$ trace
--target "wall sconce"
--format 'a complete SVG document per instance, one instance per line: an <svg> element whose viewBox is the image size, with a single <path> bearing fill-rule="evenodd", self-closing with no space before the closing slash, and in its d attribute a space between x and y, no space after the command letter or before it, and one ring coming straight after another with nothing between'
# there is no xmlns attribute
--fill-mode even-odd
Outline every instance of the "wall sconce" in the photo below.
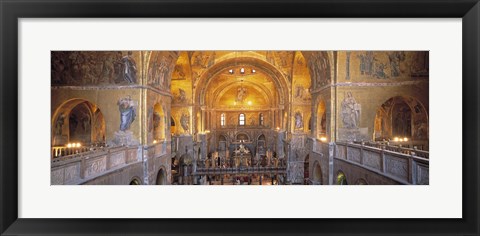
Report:
<svg viewBox="0 0 480 236"><path fill-rule="evenodd" d="M327 140L327 138L323 136L324 137L320 137L320 141L322 142L326 142Z"/></svg>

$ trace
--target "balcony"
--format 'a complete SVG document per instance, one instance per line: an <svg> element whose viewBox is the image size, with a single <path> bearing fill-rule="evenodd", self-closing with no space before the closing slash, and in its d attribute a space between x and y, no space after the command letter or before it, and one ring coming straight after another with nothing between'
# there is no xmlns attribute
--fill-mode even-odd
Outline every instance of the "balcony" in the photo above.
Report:
<svg viewBox="0 0 480 236"><path fill-rule="evenodd" d="M390 146L388 145L380 145L376 146L372 144L359 143L361 144L337 142L335 145L335 159L346 162L351 164L390 178L400 183L406 184L429 185L429 156L427 151L422 151L414 149Z"/></svg>
<svg viewBox="0 0 480 236"><path fill-rule="evenodd" d="M110 173L114 171L128 166L141 161L141 157L138 147L101 147L93 149L91 148L86 149L76 150L71 154L52 158L51 164L51 185L68 185L81 184L100 176ZM53 153L59 149L53 148ZM66 155L70 152L68 149Z"/></svg>

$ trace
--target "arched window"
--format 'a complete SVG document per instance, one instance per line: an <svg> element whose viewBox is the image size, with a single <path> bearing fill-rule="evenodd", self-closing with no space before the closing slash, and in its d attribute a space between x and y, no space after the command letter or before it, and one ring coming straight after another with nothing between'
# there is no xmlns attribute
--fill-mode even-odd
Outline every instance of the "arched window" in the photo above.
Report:
<svg viewBox="0 0 480 236"><path fill-rule="evenodd" d="M224 127L225 125L225 113L222 113L220 119L221 117L220 122L221 126Z"/></svg>
<svg viewBox="0 0 480 236"><path fill-rule="evenodd" d="M260 113L259 116L259 125L262 126L264 125L264 117L263 113Z"/></svg>
<svg viewBox="0 0 480 236"><path fill-rule="evenodd" d="M240 126L244 126L245 124L245 115L246 114L243 113L239 114L239 124Z"/></svg>

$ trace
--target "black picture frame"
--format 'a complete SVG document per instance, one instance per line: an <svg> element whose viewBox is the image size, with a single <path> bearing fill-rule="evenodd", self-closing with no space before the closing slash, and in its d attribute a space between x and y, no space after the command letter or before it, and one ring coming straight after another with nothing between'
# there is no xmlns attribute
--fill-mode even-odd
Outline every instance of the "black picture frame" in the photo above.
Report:
<svg viewBox="0 0 480 236"><path fill-rule="evenodd" d="M0 197L0 235L97 235L101 234L118 235L220 235L304 235L418 235L479 235L479 175L478 146L479 79L480 7L478 0L419 0L401 1L373 0L363 1L341 0L261 0L257 1L183 0L149 0L137 1L133 0L113 1L65 0L0 0L1 31L0 88L0 166L1 170ZM463 161L462 204L463 218L459 219L28 219L18 218L18 112L18 18L62 18L82 17L114 18L133 17L307 17L333 17L337 18L368 17L409 18L413 17L426 18L462 18L463 58L462 98L463 118L462 149Z"/></svg>

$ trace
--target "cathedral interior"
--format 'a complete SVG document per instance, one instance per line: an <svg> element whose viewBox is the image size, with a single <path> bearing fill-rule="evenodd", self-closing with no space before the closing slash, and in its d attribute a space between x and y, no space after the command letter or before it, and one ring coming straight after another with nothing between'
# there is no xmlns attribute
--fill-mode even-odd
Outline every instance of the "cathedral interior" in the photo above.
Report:
<svg viewBox="0 0 480 236"><path fill-rule="evenodd" d="M51 185L352 185L429 185L429 53L425 51L51 51Z"/></svg>

